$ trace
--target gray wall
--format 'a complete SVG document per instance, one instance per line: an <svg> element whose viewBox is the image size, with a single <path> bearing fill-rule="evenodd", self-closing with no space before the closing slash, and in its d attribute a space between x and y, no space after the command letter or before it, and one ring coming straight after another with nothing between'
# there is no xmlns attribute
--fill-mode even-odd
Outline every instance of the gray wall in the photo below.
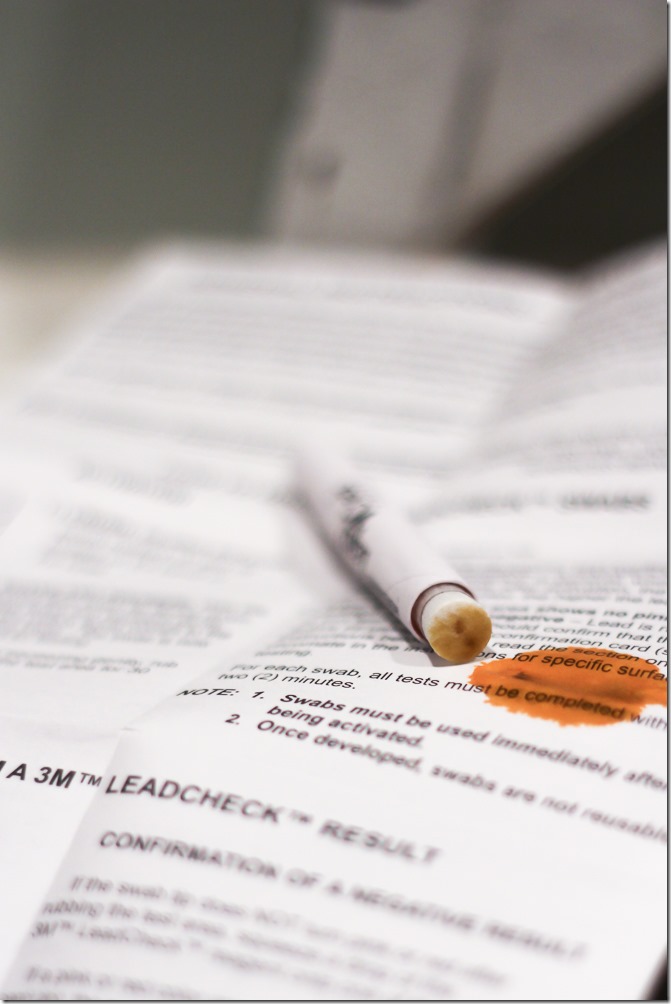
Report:
<svg viewBox="0 0 671 1004"><path fill-rule="evenodd" d="M315 4L307 0L0 0L0 242L121 243L174 233L227 235L250 234L257 229L266 177L274 162L274 151L309 42Z"/></svg>

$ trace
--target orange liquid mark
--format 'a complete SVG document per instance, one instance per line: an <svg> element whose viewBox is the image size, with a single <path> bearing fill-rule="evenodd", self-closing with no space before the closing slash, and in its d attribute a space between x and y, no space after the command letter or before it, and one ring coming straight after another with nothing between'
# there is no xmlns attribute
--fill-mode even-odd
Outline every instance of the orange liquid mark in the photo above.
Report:
<svg viewBox="0 0 671 1004"><path fill-rule="evenodd" d="M510 658L485 662L476 666L469 678L470 683L486 688L486 702L517 712L557 722L562 725L611 725L637 715L649 704L666 705L667 681L655 665L639 657L604 649L569 647L566 648L525 652Z"/></svg>

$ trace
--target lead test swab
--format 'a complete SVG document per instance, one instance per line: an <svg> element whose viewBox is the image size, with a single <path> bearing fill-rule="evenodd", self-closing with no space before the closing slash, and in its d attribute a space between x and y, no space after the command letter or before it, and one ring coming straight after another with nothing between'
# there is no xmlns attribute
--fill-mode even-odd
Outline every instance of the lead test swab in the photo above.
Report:
<svg viewBox="0 0 671 1004"><path fill-rule="evenodd" d="M350 464L320 442L303 445L296 456L298 481L309 507L330 544L349 569L384 603L416 638L429 645L438 656L455 663L468 662L484 649L491 636L491 620L468 586L453 568L436 555L409 521L398 512L376 499Z"/></svg>

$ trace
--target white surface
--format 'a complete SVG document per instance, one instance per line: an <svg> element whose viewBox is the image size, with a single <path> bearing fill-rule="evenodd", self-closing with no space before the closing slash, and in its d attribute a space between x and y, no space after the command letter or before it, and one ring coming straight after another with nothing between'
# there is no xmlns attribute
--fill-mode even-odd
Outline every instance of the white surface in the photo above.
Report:
<svg viewBox="0 0 671 1004"><path fill-rule="evenodd" d="M10 251L0 251L0 392L11 390L18 379L52 347L65 337L65 329L71 318L99 296L127 260L128 254L123 252L101 251Z"/></svg>

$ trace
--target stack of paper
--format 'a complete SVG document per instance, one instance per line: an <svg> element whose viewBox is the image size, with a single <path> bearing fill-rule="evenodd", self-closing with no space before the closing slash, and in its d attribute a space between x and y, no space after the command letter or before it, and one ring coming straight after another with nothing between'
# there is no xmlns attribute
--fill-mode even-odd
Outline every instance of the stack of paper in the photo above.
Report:
<svg viewBox="0 0 671 1004"><path fill-rule="evenodd" d="M284 253L273 249L175 248L146 256L94 317L72 332L71 344L6 405L2 428L0 667L1 938L4 995L13 999L631 999L645 994L663 957L665 912L664 359L666 262L654 249L570 282L496 266ZM306 433L334 438L470 582L495 623L490 647L469 666L446 664L411 637L348 578L318 540L294 491L291 452Z"/></svg>

